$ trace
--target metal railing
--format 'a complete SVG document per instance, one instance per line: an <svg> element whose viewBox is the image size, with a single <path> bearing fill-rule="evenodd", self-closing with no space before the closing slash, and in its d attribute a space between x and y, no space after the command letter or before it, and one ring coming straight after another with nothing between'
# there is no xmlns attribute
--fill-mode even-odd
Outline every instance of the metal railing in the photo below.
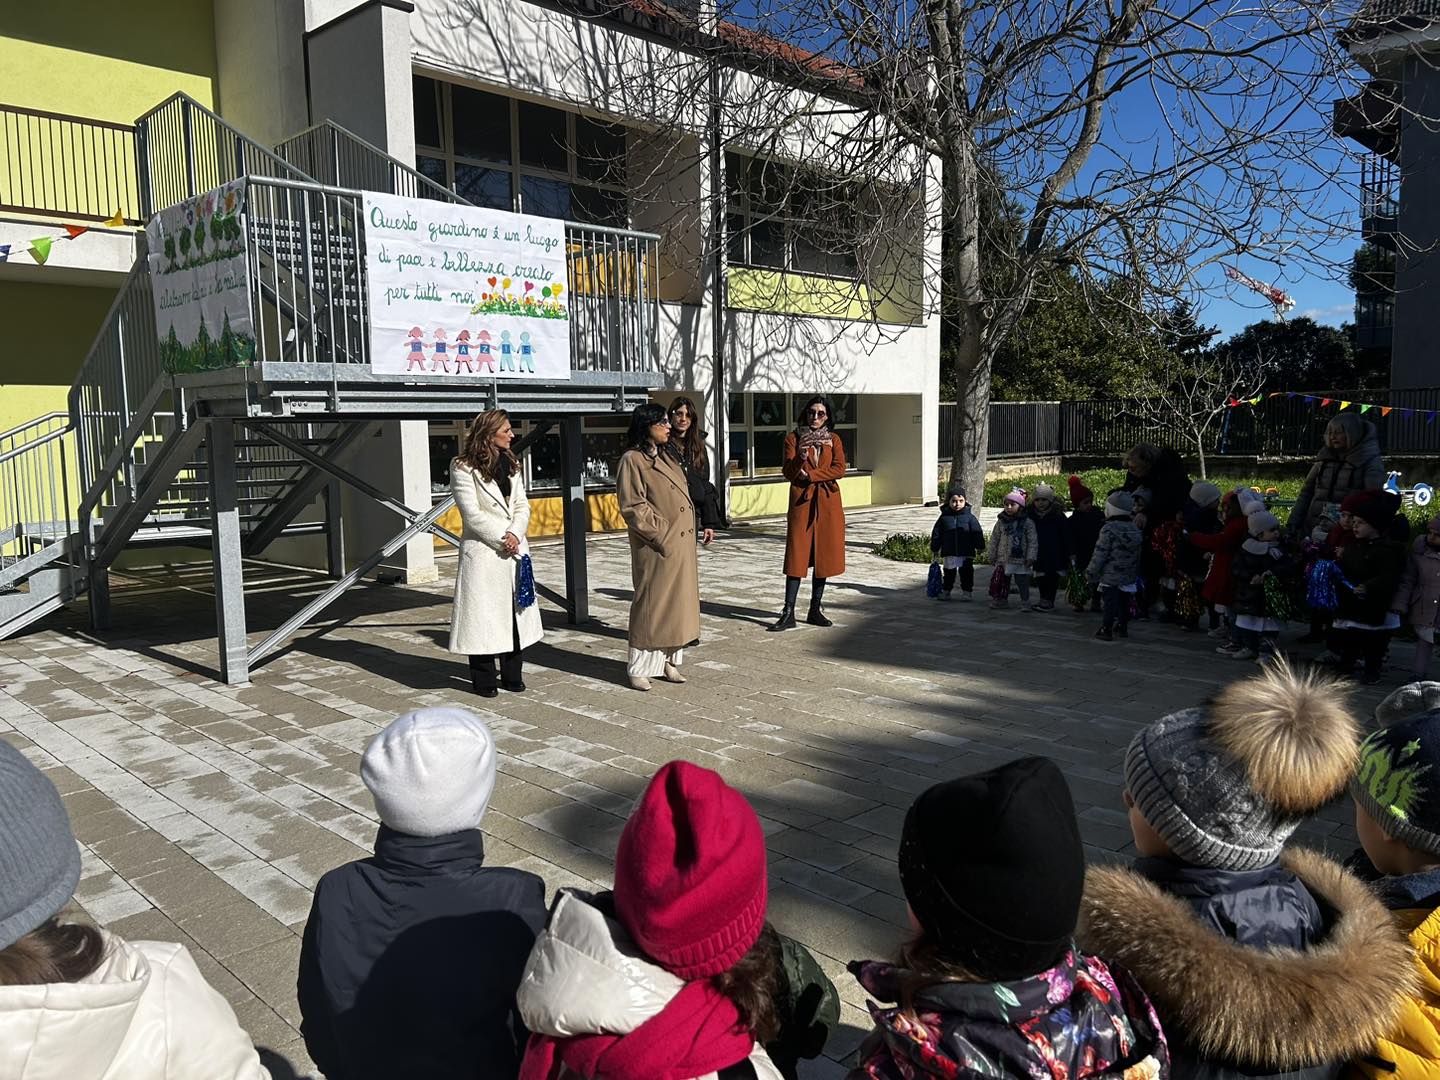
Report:
<svg viewBox="0 0 1440 1080"><path fill-rule="evenodd" d="M1050 456L1059 453L1061 402L993 402L990 407L990 427L988 441L988 456L992 458ZM939 458L946 459L953 457L955 403L941 403L939 407Z"/></svg>
<svg viewBox="0 0 1440 1080"><path fill-rule="evenodd" d="M0 588L6 587L32 569L49 563L69 549L61 547L75 528L72 494L74 439L69 415L61 412L53 412L0 434Z"/></svg>
<svg viewBox="0 0 1440 1080"><path fill-rule="evenodd" d="M0 211L56 215L81 220L103 221L120 212L130 224L138 223L141 206L137 179L134 126L89 118L0 104L0 203Z"/></svg>
<svg viewBox="0 0 1440 1080"><path fill-rule="evenodd" d="M241 177L270 177L301 181L312 181L311 177L234 128L210 110L183 93L177 93L136 121L136 147L142 215L148 218L152 213Z"/></svg>
<svg viewBox="0 0 1440 1080"><path fill-rule="evenodd" d="M276 145L275 151L277 155L319 182L334 187L364 190L464 204L469 203L449 189L343 127L328 119Z"/></svg>

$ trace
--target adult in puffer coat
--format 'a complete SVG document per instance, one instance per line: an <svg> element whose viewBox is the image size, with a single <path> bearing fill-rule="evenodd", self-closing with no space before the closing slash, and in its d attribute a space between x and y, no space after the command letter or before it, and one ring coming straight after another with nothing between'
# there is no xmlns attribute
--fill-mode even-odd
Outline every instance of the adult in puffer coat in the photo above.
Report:
<svg viewBox="0 0 1440 1080"><path fill-rule="evenodd" d="M1298 538L1310 537L1321 543L1339 520L1339 505L1348 495L1383 486L1387 476L1374 424L1355 413L1341 413L1332 419L1326 429L1325 442L1305 479L1289 520L1289 531Z"/></svg>
<svg viewBox="0 0 1440 1080"><path fill-rule="evenodd" d="M206 982L184 945L145 941L128 942L87 925L60 923L57 917L80 879L80 858L64 806L53 784L14 747L0 738L0 902L0 1076L8 1080L269 1080L254 1048L225 999Z"/></svg>
<svg viewBox="0 0 1440 1080"><path fill-rule="evenodd" d="M761 1044L775 1039L796 1047L808 1040L786 1037L783 998L810 998L798 988L782 993L793 964L783 964L775 933L766 925L766 850L759 820L749 803L712 771L678 760L659 769L625 826L617 850L613 893L595 897L563 891L531 955L517 995L521 1015L532 1033L520 1080L624 1078L628 1080L784 1080Z"/></svg>

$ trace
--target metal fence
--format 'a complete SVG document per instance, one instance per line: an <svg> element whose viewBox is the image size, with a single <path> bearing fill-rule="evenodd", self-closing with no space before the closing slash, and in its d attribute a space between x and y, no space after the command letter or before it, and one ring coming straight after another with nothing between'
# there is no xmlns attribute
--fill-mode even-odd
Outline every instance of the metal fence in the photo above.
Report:
<svg viewBox="0 0 1440 1080"><path fill-rule="evenodd" d="M138 223L141 207L136 177L135 126L0 104L0 211L52 214L75 219L101 221L120 213L131 223Z"/></svg>
<svg viewBox="0 0 1440 1080"><path fill-rule="evenodd" d="M330 120L326 120L278 144L275 149L276 155L321 183L332 186L453 202L461 201L454 192L394 158L386 152Z"/></svg>
<svg viewBox="0 0 1440 1080"><path fill-rule="evenodd" d="M1287 393L1228 409L1216 417L1205 434L1205 454L1275 458L1312 456L1322 443L1326 427L1344 402L1352 414L1365 407L1363 418L1375 425L1382 449L1389 454L1440 455L1440 387L1407 389L1346 389ZM1185 453L1195 452L1187 435L1174 424L1156 423L1151 412L1132 400L1100 399L1062 402L997 402L991 404L989 454L992 458L1073 455L1121 456L1139 442L1173 446ZM954 404L941 404L939 442L941 459L953 456Z"/></svg>

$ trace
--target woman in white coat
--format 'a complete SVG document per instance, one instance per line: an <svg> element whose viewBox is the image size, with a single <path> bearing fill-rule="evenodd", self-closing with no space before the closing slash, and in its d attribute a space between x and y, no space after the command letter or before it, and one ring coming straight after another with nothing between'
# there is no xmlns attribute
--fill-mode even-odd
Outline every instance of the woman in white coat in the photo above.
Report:
<svg viewBox="0 0 1440 1080"><path fill-rule="evenodd" d="M497 409L482 413L473 422L462 453L451 464L451 487L463 524L452 617L449 652L468 655L473 687L481 697L497 696L497 659L499 666L498 685L511 692L524 691L521 651L544 636L537 602L520 607L520 565L529 552L526 536L531 514L517 460L510 448L515 437L506 411Z"/></svg>
<svg viewBox="0 0 1440 1080"><path fill-rule="evenodd" d="M185 946L165 942L127 941L89 925L58 920L80 877L80 858L63 803L53 784L18 750L0 738L0 1076L8 1080L109 1080L269 1080L255 1049L226 1000L206 982Z"/></svg>

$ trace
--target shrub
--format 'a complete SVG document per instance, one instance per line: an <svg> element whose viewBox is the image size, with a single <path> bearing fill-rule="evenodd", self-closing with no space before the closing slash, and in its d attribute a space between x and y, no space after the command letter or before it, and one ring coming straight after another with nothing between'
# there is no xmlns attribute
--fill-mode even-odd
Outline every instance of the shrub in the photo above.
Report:
<svg viewBox="0 0 1440 1080"><path fill-rule="evenodd" d="M874 553L884 558L896 561L919 563L929 563L932 558L929 535L917 533L892 533L876 546Z"/></svg>

